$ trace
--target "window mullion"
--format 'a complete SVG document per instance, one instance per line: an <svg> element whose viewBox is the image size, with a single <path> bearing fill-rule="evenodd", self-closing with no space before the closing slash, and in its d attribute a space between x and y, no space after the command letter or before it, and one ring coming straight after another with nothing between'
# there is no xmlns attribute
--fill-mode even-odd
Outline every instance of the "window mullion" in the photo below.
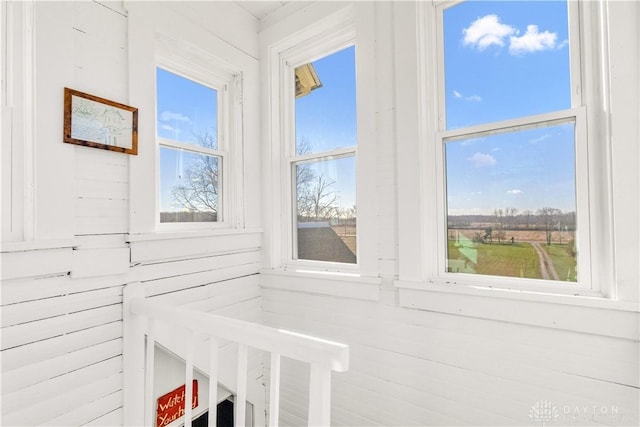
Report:
<svg viewBox="0 0 640 427"><path fill-rule="evenodd" d="M443 131L439 133L439 137L448 141L453 141L468 138L473 136L478 137L496 135L504 133L550 126L570 121L575 119L579 113L579 107L565 110L530 116L508 120L461 128Z"/></svg>
<svg viewBox="0 0 640 427"><path fill-rule="evenodd" d="M204 147L163 138L157 136L158 143L163 146L176 149L219 157L223 157L227 155L226 151L219 150L215 150Z"/></svg>
<svg viewBox="0 0 640 427"><path fill-rule="evenodd" d="M342 148L325 152L313 153L292 157L287 160L291 163L298 163L314 161L325 160L329 160L352 156L356 154L356 147L349 147L345 148Z"/></svg>

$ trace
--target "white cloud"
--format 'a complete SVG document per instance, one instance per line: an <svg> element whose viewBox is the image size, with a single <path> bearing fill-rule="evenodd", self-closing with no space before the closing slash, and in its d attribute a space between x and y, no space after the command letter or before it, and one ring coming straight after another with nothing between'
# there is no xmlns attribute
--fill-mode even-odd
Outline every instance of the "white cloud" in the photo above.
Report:
<svg viewBox="0 0 640 427"><path fill-rule="evenodd" d="M492 166L497 163L496 159L492 156L484 153L476 152L474 155L468 158L473 164L476 167L483 167Z"/></svg>
<svg viewBox="0 0 640 427"><path fill-rule="evenodd" d="M513 190L508 190L507 193L513 195L517 195L522 193L523 192L519 189L511 189Z"/></svg>
<svg viewBox="0 0 640 427"><path fill-rule="evenodd" d="M482 101L482 98L478 95L465 96L457 90L453 90L454 97L458 99L463 99L472 102L478 102Z"/></svg>
<svg viewBox="0 0 640 427"><path fill-rule="evenodd" d="M160 117L161 121L167 122L172 121L177 121L189 123L191 122L191 120L188 116L182 115L184 114L168 111L165 111L161 112Z"/></svg>
<svg viewBox="0 0 640 427"><path fill-rule="evenodd" d="M166 124L164 124L160 127L164 130L165 130L176 133L180 133L180 129L175 128Z"/></svg>
<svg viewBox="0 0 640 427"><path fill-rule="evenodd" d="M479 50L482 51L492 45L504 46L506 37L516 33L515 28L500 22L500 18L496 14L491 14L479 18L468 27L463 30L463 44L475 47Z"/></svg>
<svg viewBox="0 0 640 427"><path fill-rule="evenodd" d="M540 33L537 25L528 25L525 34L521 36L511 36L510 38L509 53L513 55L519 55L527 53L552 49L556 48L557 34L546 31Z"/></svg>

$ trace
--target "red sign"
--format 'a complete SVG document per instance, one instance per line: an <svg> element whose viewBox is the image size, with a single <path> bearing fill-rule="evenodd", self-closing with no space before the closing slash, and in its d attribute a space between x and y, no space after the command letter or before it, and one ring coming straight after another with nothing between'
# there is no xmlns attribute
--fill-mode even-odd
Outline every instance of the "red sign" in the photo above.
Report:
<svg viewBox="0 0 640 427"><path fill-rule="evenodd" d="M186 387L183 385L157 399L157 408L156 427L163 427L185 415ZM192 409L198 407L198 382L194 378L193 384Z"/></svg>

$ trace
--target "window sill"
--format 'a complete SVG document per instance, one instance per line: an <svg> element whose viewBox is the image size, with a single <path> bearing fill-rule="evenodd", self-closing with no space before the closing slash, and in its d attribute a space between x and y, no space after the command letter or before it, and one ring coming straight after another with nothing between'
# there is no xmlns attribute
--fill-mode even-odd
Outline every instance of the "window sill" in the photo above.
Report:
<svg viewBox="0 0 640 427"><path fill-rule="evenodd" d="M397 280L395 283L395 288L404 289L419 290L429 292L434 292L495 298L525 301L560 304L587 307L619 310L636 312L640 312L640 303L628 302L609 299L601 295L586 296L537 291L509 289L462 284L451 284L444 281L440 282L418 282Z"/></svg>
<svg viewBox="0 0 640 427"><path fill-rule="evenodd" d="M402 307L489 320L600 335L626 339L637 340L639 335L640 303L613 300L602 297L579 296L489 288L474 286L415 282L398 280L394 284L399 290L399 302Z"/></svg>
<svg viewBox="0 0 640 427"><path fill-rule="evenodd" d="M380 292L382 281L380 277L365 276L355 273L328 271L316 271L303 267L288 267L276 269L260 269L261 281L261 287L268 289L281 290L319 294L340 297L376 301L380 300Z"/></svg>
<svg viewBox="0 0 640 427"><path fill-rule="evenodd" d="M196 230L172 231L161 231L149 233L131 234L127 234L125 241L129 243L155 241L181 239L223 236L262 233L262 229L256 228L247 229L225 228L203 230L203 229Z"/></svg>

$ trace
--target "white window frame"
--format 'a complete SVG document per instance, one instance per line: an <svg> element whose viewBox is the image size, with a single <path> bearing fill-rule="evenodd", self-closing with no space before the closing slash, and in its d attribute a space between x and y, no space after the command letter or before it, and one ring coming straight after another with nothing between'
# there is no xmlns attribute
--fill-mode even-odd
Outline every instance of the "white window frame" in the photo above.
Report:
<svg viewBox="0 0 640 427"><path fill-rule="evenodd" d="M422 255L428 257L422 269L424 281L436 286L456 284L459 289L499 289L542 293L615 297L612 276L613 260L611 246L611 207L606 186L600 182L609 182L610 155L608 149L606 106L597 105L606 91L606 81L602 65L606 60L604 36L595 34L594 30L601 15L597 5L568 1L572 105L571 109L454 130L445 130L444 103L444 51L442 27L444 10L461 2L438 2L431 5L418 5L419 25L423 39L419 61L421 79L421 114L420 139L426 146L423 152L422 182L425 199L436 200L436 208L432 209L421 203L424 221L422 226L421 239ZM578 283L454 273L447 273L446 268L447 247L446 182L444 162L444 140L532 127L568 120L575 121L576 210L578 227L576 233L578 249ZM438 97L428 98L427 94L434 94ZM436 239L427 238L436 234Z"/></svg>
<svg viewBox="0 0 640 427"><path fill-rule="evenodd" d="M235 205L240 201L240 197L232 198L231 191L233 178L231 170L239 170L233 163L238 156L234 156L234 135L238 133L236 116L241 113L240 96L242 80L240 73L234 74L216 65L212 58L205 58L201 61L195 60L193 54L183 56L175 53L174 49L168 50L159 49L156 55L154 79L159 68L217 91L217 151L193 144L159 137L157 133L157 104L155 112L154 134L156 143L155 167L156 171L155 180L156 185L155 198L155 229L160 232L171 231L209 230L238 226L235 217L240 210ZM221 195L218 199L217 221L201 222L160 222L160 147L187 151L219 158L219 178ZM154 92L157 100L157 81Z"/></svg>
<svg viewBox="0 0 640 427"><path fill-rule="evenodd" d="M2 211L0 215L2 226L1 231L2 243L31 241L36 238L35 219L35 136L36 130L35 109L35 50L36 44L34 26L36 10L35 2L3 2L0 6L2 57L5 61L2 68L1 131L2 152L0 170L2 174L0 181L2 185Z"/></svg>
<svg viewBox="0 0 640 427"><path fill-rule="evenodd" d="M356 251L356 264L337 262L297 259L297 202L295 176L295 168L297 164L336 160L341 158L354 157L357 171L357 143L353 146L299 155L296 154L295 103L295 68L316 61L351 46L356 46L355 33L353 26L349 26L328 37L318 37L303 43L299 43L282 53L280 65L283 78L281 90L283 114L283 154L284 160L283 182L285 187L283 201L284 222L283 227L283 237L285 242L284 247L286 264L296 268L323 269L348 272L358 270L360 261L359 250ZM359 233L356 232L357 246L359 248ZM356 187L356 200L358 200L358 193Z"/></svg>

